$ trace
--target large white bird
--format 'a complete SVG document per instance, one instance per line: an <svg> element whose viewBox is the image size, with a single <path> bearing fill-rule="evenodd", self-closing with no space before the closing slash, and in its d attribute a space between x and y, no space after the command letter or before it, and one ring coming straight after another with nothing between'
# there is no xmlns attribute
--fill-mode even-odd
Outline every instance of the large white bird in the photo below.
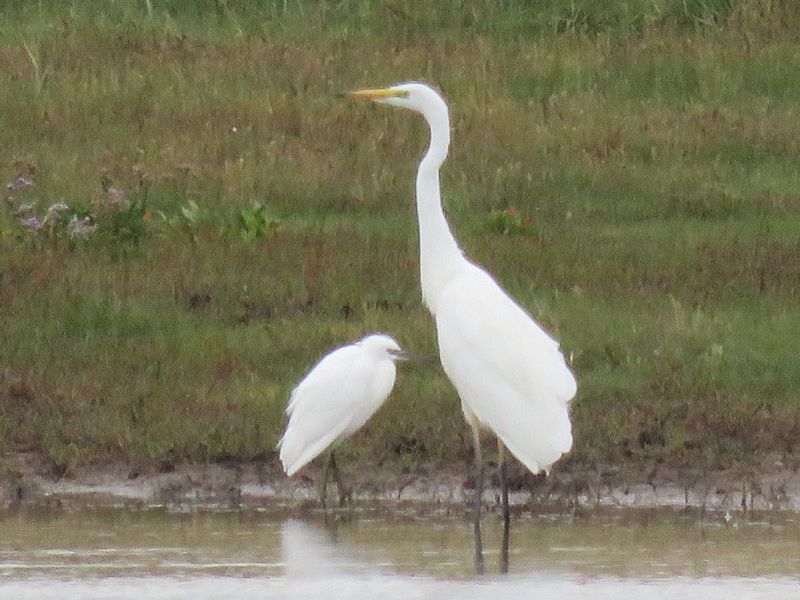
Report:
<svg viewBox="0 0 800 600"><path fill-rule="evenodd" d="M422 114L430 127L430 145L419 166L416 181L416 195L419 230L421 287L424 301L435 319L441 362L446 373L458 391L464 415L473 430L477 470L475 505L476 567L482 572L483 564L480 536L480 505L483 478L479 431L482 427L491 430L498 438L503 488L505 569L507 569L508 523L507 489L504 470L504 446L532 472L548 471L550 466L572 447L572 437L568 403L578 391L575 378L565 362L557 342L481 268L465 258L454 239L443 211L440 196L439 170L448 153L450 134L448 108L441 96L429 86L419 83L403 83L386 88L349 92L348 96L412 110Z"/></svg>
<svg viewBox="0 0 800 600"><path fill-rule="evenodd" d="M393 388L397 376L394 361L407 358L397 341L388 335L372 334L354 343L337 348L322 358L292 391L286 411L289 420L284 434L278 443L280 459L286 473L291 476L336 442L350 436L363 426L384 402ZM323 479L321 495L324 506L328 471L334 470L341 505L348 494L343 488L332 449Z"/></svg>

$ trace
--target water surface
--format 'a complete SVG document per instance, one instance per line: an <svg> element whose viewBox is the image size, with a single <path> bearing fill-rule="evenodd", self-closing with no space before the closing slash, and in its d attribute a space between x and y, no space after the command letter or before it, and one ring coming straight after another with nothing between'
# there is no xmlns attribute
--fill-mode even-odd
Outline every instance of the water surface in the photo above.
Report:
<svg viewBox="0 0 800 600"><path fill-rule="evenodd" d="M176 514L166 511L99 510L95 511L24 511L0 517L0 598L178 599L183 598L400 598L593 598L677 598L735 597L739 599L800 597L800 524L792 517L699 519L686 513L639 511L586 515L543 515L515 520L512 532L511 575L476 578L472 573L472 542L470 525L459 519L423 519L400 515L356 516L330 525L319 514L305 521L257 511ZM497 569L499 532L494 515L486 515L484 533L487 570Z"/></svg>

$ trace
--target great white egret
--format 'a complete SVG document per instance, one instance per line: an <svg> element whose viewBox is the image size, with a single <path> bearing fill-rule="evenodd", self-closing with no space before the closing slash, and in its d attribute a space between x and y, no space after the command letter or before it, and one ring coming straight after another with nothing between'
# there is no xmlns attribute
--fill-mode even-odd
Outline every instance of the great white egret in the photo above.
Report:
<svg viewBox="0 0 800 600"><path fill-rule="evenodd" d="M545 471L572 447L572 437L568 403L576 394L577 384L560 351L558 343L481 268L465 258L450 229L442 208L440 196L439 170L448 153L450 134L448 107L442 97L428 85L414 82L398 84L385 89L371 89L349 92L347 96L408 109L422 114L430 127L430 144L418 168L416 180L416 198L419 228L421 288L424 301L435 319L441 361L444 369L460 395L463 413L473 432L476 466L475 515L476 570L483 572L482 544L480 537L480 514L483 483L483 464L480 446L480 428L487 428L497 436L503 496L504 534L501 570L507 570L509 519L504 447L534 473Z"/></svg>
<svg viewBox="0 0 800 600"><path fill-rule="evenodd" d="M286 473L291 476L336 442L350 436L363 426L384 402L393 388L397 376L394 361L408 358L395 339L387 335L373 333L354 343L337 348L322 358L292 391L286 411L289 419L286 429L278 444L280 459ZM323 479L321 496L324 507L329 470L333 470L342 505L347 495L335 464L334 450L331 450Z"/></svg>

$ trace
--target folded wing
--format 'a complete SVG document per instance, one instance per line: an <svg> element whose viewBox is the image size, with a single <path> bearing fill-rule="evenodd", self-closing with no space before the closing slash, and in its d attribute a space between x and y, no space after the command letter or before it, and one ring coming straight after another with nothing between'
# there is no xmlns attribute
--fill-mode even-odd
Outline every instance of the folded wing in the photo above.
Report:
<svg viewBox="0 0 800 600"><path fill-rule="evenodd" d="M548 469L560 456L571 449L572 437L568 403L577 391L575 377L567 366L557 343L482 270L472 265L470 269L455 279L444 291L436 309L437 330L443 367L459 393L468 421L473 414L480 423L494 432L511 452L533 472Z"/></svg>
<svg viewBox="0 0 800 600"><path fill-rule="evenodd" d="M308 463L339 439L349 436L362 426L386 399L394 383L395 373L394 365L388 360L383 364L375 364L358 346L351 345L342 347L323 358L292 391L287 410L289 421L285 432L278 444L280 459L289 477Z"/></svg>

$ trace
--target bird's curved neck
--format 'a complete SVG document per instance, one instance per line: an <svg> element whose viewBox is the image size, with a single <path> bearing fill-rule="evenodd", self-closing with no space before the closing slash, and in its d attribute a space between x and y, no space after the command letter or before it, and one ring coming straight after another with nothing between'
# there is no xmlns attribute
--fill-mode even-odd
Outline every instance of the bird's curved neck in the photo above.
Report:
<svg viewBox="0 0 800 600"><path fill-rule="evenodd" d="M430 128L430 145L418 168L416 183L416 193L420 243L420 271L423 299L430 310L435 314L439 295L448 282L455 276L466 262L453 236L443 212L440 193L439 170L447 155L450 138L449 122L446 107L426 117Z"/></svg>

